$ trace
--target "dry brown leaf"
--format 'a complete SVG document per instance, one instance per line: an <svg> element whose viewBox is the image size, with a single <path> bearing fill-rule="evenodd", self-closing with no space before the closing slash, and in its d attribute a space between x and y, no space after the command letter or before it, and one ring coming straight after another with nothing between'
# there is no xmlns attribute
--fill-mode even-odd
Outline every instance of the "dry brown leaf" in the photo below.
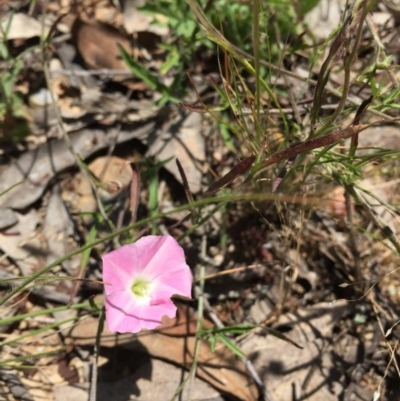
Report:
<svg viewBox="0 0 400 401"><path fill-rule="evenodd" d="M122 46L128 53L135 57L139 57L141 53L141 49L146 49L146 53L152 53L157 51L160 40L159 36L151 32L137 32L135 42L137 46L132 46L133 41L127 36L123 34L111 25L97 22L93 23L88 23L77 18L74 22L71 30L72 40L88 67L97 70L118 70L131 72L122 58L119 46ZM149 87L142 81L133 80L129 74L114 74L110 77L116 81L124 81L124 84L133 90L144 90Z"/></svg>
<svg viewBox="0 0 400 401"><path fill-rule="evenodd" d="M32 203L40 198L50 181L57 173L75 165L76 161L73 155L69 151L63 138L49 142L32 151L25 152L14 162L9 164L6 168L2 169L0 185L0 192L7 190L14 185L16 186L8 191L0 197L0 208L9 207L16 209L24 209ZM101 149L110 145L114 141L107 132L101 129L83 129L71 136L76 153L84 159ZM125 126L120 132L117 139L117 143L121 143L133 138L137 138L146 143L149 133L154 130L155 120L146 117L144 122L138 122L129 126ZM15 184L21 182L19 186Z"/></svg>
<svg viewBox="0 0 400 401"><path fill-rule="evenodd" d="M115 381L106 380L99 380L98 385L98 389L96 401L104 401L115 400L115 395L118 394L118 399L122 400L130 400L134 398L137 401L153 401L170 400L182 381L182 373L181 369L170 364L156 359L152 359L135 370L133 374L125 375L121 372L122 378ZM200 379L195 378L190 387L186 386L183 391L183 400L209 400L222 401L222 398L218 398L218 392L209 385ZM55 401L88 401L89 383L80 383L79 387L68 385L60 385L54 387Z"/></svg>
<svg viewBox="0 0 400 401"><path fill-rule="evenodd" d="M118 345L130 350L143 352L143 346L150 355L190 369L193 362L193 357L195 346L196 319L187 317L188 312L186 308L178 308L178 315L175 319L164 318L162 327L153 331L145 331L137 335L129 334L116 335L109 332L105 326L101 342L102 346L112 347ZM233 394L239 399L248 401L257 400L258 392L255 384L247 372L244 365L226 347L218 347L213 354L207 341L200 340L200 350L197 361L198 365L197 375L221 392ZM93 344L96 334L98 321L94 318L87 319L72 329L70 334L71 340L75 345L84 345Z"/></svg>
<svg viewBox="0 0 400 401"><path fill-rule="evenodd" d="M48 248L45 234L42 229L38 228L41 221L39 213L35 209L31 209L29 213L22 214L16 214L19 223L3 233L5 234L0 233L0 248L4 253L3 258L9 257L21 271L21 276L26 277L30 276L43 268L46 264L46 259L48 252ZM59 281L58 283L49 285L37 285L31 289L31 292L40 296L48 300L65 303L69 302L70 298L72 283L67 281ZM53 241L57 231L50 228L48 233L49 237ZM54 260L55 255L49 257ZM58 247L51 249L59 249ZM65 226L68 223L64 222Z"/></svg>
<svg viewBox="0 0 400 401"><path fill-rule="evenodd" d="M124 159L114 156L108 157L104 156L96 159L87 166L91 172L101 183L105 185L105 188L98 187L99 198L103 202L109 202L116 199L122 191L126 191L132 179L133 171ZM90 182L79 172L74 178L70 185L73 194L73 198L69 198L69 202L72 202L74 210L79 213L86 212L95 212L97 208L97 202L93 195ZM63 197L69 197L65 193ZM113 187L117 190L112 191Z"/></svg>
<svg viewBox="0 0 400 401"><path fill-rule="evenodd" d="M8 257L15 261L23 276L30 276L30 275L44 266L44 244L37 229L40 222L40 217L38 212L33 208L29 213L23 214L15 214L18 219L18 223L5 232L0 234L0 248L4 253Z"/></svg>
<svg viewBox="0 0 400 401"><path fill-rule="evenodd" d="M89 24L77 18L73 24L71 32L73 41L78 50L88 67L94 69L129 70L122 58L118 45L121 45L129 54L133 51L130 40L115 28L109 25L98 23ZM125 79L126 75L118 77L114 75L114 79L120 78Z"/></svg>

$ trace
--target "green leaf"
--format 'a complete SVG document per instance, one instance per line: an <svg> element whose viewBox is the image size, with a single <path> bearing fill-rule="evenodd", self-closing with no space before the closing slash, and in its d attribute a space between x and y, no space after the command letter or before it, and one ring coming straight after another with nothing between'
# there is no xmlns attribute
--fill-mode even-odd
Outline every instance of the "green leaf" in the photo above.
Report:
<svg viewBox="0 0 400 401"><path fill-rule="evenodd" d="M163 98L167 98L167 100L174 102L180 102L180 100L171 96L169 87L159 82L157 77L150 72L146 67L134 60L122 46L118 44L119 49L121 53L123 59L127 65L135 75L138 78L148 85L150 89L159 92L163 95Z"/></svg>
<svg viewBox="0 0 400 401"><path fill-rule="evenodd" d="M215 352L216 342L217 340L215 336L211 336L208 338L209 344L210 342L210 347L212 352Z"/></svg>
<svg viewBox="0 0 400 401"><path fill-rule="evenodd" d="M98 307L99 306L95 303L94 298L94 296L90 297L89 298L89 303L92 309L96 312L101 312L102 309Z"/></svg>
<svg viewBox="0 0 400 401"><path fill-rule="evenodd" d="M220 129L222 137L224 141L225 145L230 151L235 152L236 152L231 136L230 131L229 133L228 127L224 124L220 124ZM222 118L223 121L226 120L226 116Z"/></svg>
<svg viewBox="0 0 400 401"><path fill-rule="evenodd" d="M238 326L234 326L219 328L214 328L207 330L203 330L201 333L205 335L226 334L243 334L248 332L258 326L248 325L236 325Z"/></svg>
<svg viewBox="0 0 400 401"><path fill-rule="evenodd" d="M176 33L177 35L181 35L187 38L191 37L196 27L196 25L194 21L192 20L187 20L183 22L180 22L178 26L176 28Z"/></svg>
<svg viewBox="0 0 400 401"><path fill-rule="evenodd" d="M0 43L0 56L2 59L7 60L9 58L9 54L7 46L6 47L5 43Z"/></svg>
<svg viewBox="0 0 400 401"><path fill-rule="evenodd" d="M246 359L247 359L246 355L229 339L224 335L222 334L216 334L217 339L219 340L228 348L234 353L241 358Z"/></svg>
<svg viewBox="0 0 400 401"><path fill-rule="evenodd" d="M134 60L120 44L118 44L119 49L124 60L127 65L135 75L138 78L148 85L150 89L160 91L162 84L159 83L157 78L145 67L139 63Z"/></svg>
<svg viewBox="0 0 400 401"><path fill-rule="evenodd" d="M178 52L176 47L174 46L170 51L165 61L161 66L160 69L160 73L162 74L166 74L172 68L176 66L179 66L180 62L180 56Z"/></svg>
<svg viewBox="0 0 400 401"><path fill-rule="evenodd" d="M268 332L271 335L275 337L293 345L297 348L302 349L304 348L298 344L283 334L276 330L271 328L264 328L263 330Z"/></svg>

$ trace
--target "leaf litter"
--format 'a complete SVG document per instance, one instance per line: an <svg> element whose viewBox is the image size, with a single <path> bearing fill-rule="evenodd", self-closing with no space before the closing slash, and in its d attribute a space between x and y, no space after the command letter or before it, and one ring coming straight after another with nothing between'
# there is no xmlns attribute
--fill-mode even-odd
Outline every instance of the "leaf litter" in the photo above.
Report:
<svg viewBox="0 0 400 401"><path fill-rule="evenodd" d="M307 99L314 99L311 114L320 117L339 107L341 94L328 91L346 81L345 73L337 67L346 47L353 45L360 14L345 24L311 69L316 75L316 98L312 87L296 85L298 76L275 77L279 102L264 98L269 107L270 138L260 148L273 150L260 159L243 135L228 143L217 134L219 126L204 114L205 106L194 107L195 92L181 73L183 87L178 100L187 107L176 107L174 70L164 73L168 46L173 45L174 28L152 24L153 18L125 0L119 10L113 2L59 1L46 8L40 1L30 6L15 2L13 19L6 13L1 25L13 57L20 57L23 66L4 78L16 92L1 123L1 175L0 220L1 277L4 294L20 282L19 277L27 277L88 241L146 217L151 169L147 160L158 166L157 202L160 212L184 203L189 189L193 220L185 219L177 212L169 215L158 228L183 239L189 265L196 269L205 263L207 274L214 277L205 284L207 328L254 326L248 334L225 335L222 342L200 337L197 359L197 376L184 390L184 399L226 399L257 400L260 392L266 400L353 400L371 399L379 387L383 400L393 400L400 385L396 371L399 311L400 277L397 270L399 261L389 240L374 241L386 227L398 234L397 163L383 152L396 149L392 135L386 135L395 123L382 123L382 109L390 119L398 116L392 110L370 106L380 127L364 125L354 113L333 130L287 142L277 117L284 110L292 110L300 124L309 124ZM99 320L85 305L79 313L68 306L73 302L84 302L91 296L102 301L100 255L111 248L108 242L96 246L90 254L73 256L51 271L58 280L38 281L11 303L3 305L2 317L16 317L24 313L45 313L2 325L2 362L9 361L0 371L1 395L8 399L88 400L90 383L91 355ZM104 330L100 341L98 399L170 399L192 366L196 349L197 305L185 300L176 319L166 319L161 329L138 335L113 335ZM338 170L337 179L314 185L316 165L298 174L295 163L307 153L324 158L323 150L350 136L359 156L377 146L382 152L366 163L364 175L356 184L366 193L350 206L339 175L354 174L351 168ZM216 100L216 79L208 84L208 74L221 74L221 65L202 49L184 65L196 86L196 95ZM251 205L239 203L213 211L209 206L193 206L210 196L225 196L227 189L237 194L249 192L249 182L268 166L267 176L256 183L264 192L276 191L275 200L253 200ZM326 10L324 0L306 16L316 39L323 42L340 23L340 10ZM247 116L243 104L234 104L230 117L244 130L256 131L250 97L242 84L243 95L251 109ZM385 15L377 30L390 51L391 20L398 14L389 6L377 6L372 15ZM366 51L353 61L351 96L357 107L369 96L359 96L356 67L372 54ZM293 71L308 78L305 49L296 54ZM297 192L306 200L299 209L279 196ZM224 66L224 80L237 68L225 54ZM329 13L329 18L319 27L311 22L314 14ZM41 52L38 39L47 37L50 27L53 33L45 52ZM356 227L368 228L368 235L347 229L350 220ZM202 234L208 236L206 254L200 255ZM377 80L393 79L393 73L386 71L377 75ZM291 92L298 105L281 95L282 89ZM340 160L341 148L331 155L332 165ZM371 28L360 43L364 46L374 32ZM378 218L374 225L362 203ZM76 155L69 153L66 135L70 139ZM88 165L79 172L77 156ZM202 211L210 216L198 227ZM66 309L46 313L46 309L60 306ZM61 279L67 276L84 279L76 282ZM10 133L23 135L15 144ZM311 208L307 195L319 201ZM384 337L380 326L393 329ZM393 349L393 363L388 358L387 349ZM144 232L133 228L132 238ZM244 361L235 354L235 346L240 351ZM178 158L184 176L175 165ZM225 81L220 87L230 91ZM222 110L215 111L218 121Z"/></svg>

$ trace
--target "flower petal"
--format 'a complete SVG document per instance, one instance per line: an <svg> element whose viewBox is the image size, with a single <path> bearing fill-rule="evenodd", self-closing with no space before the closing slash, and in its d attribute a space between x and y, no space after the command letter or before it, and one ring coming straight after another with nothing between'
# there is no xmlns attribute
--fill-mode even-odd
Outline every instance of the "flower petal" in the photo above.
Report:
<svg viewBox="0 0 400 401"><path fill-rule="evenodd" d="M149 252L152 254L151 259L147 253L146 258L142 259L146 261L146 265L143 271L150 280L157 280L161 278L164 280L167 276L174 275L176 276L182 273L185 275L189 274L191 280L191 275L190 270L185 261L185 257L183 249L173 237L169 236L164 236L162 242L151 244L144 244L147 248L146 250L142 249L142 243L138 244L140 248L138 252L142 254ZM153 236L143 237L148 242Z"/></svg>
<svg viewBox="0 0 400 401"><path fill-rule="evenodd" d="M113 291L125 289L133 280L133 272L135 271L135 267L138 263L137 251L133 243L122 247L107 254L102 257L103 263L103 280L105 284L105 288L106 294Z"/></svg>
<svg viewBox="0 0 400 401"><path fill-rule="evenodd" d="M156 289L160 291L162 287L165 291L165 289L169 288L171 293L170 296L175 294L180 295L191 298L191 293L192 275L188 267L185 269L181 266L173 266L168 272L164 272L156 279L157 285Z"/></svg>
<svg viewBox="0 0 400 401"><path fill-rule="evenodd" d="M155 305L147 304L137 304L131 295L127 291L119 293L114 293L106 298L106 321L109 331L114 332L125 333L127 332L136 333L144 329L151 330L161 325L161 320L163 316L174 317L176 313L176 307L172 301L165 302L165 298L162 302ZM125 305L123 308L119 307L121 304Z"/></svg>
<svg viewBox="0 0 400 401"><path fill-rule="evenodd" d="M140 266L137 267L142 271L146 270L146 274L150 277L149 272L149 265L152 266L154 260L164 262L160 265L162 266L166 259L162 260L168 255L169 249L171 249L171 240L176 242L172 237L168 236L150 236L141 237L134 245L137 247L137 252L140 262ZM156 266L160 266L159 264Z"/></svg>
<svg viewBox="0 0 400 401"><path fill-rule="evenodd" d="M136 333L143 329L142 320L140 314L140 310L137 306L132 296L129 292L125 291L126 292L113 293L106 298L106 320L108 328L112 332L120 332L122 333L129 332ZM159 324L158 322L154 322L155 325Z"/></svg>

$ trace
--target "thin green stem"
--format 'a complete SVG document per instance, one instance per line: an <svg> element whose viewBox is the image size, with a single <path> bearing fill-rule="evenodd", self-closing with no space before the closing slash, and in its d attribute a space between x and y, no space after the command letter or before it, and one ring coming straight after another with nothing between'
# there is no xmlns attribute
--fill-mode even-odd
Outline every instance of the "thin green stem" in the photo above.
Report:
<svg viewBox="0 0 400 401"><path fill-rule="evenodd" d="M74 309L80 309L91 308L90 304L89 302L86 302L73 305L68 305L47 309L31 312L10 317L4 318L0 320L0 326L9 324L37 316L46 315L58 312Z"/></svg>
<svg viewBox="0 0 400 401"><path fill-rule="evenodd" d="M261 75L260 72L260 31L259 27L260 5L260 0L253 0L253 37L254 59L255 71L256 93L256 120L260 122L260 112L261 104L260 106L261 92L260 82L259 80ZM260 138L258 138L258 142L260 142Z"/></svg>
<svg viewBox="0 0 400 401"><path fill-rule="evenodd" d="M30 331L26 334L20 336L11 340L0 343L0 347L8 346L12 344L17 343L22 340L26 338L33 337L39 334L46 332L51 329L56 328L66 323L68 323L79 319L79 316L75 316L71 318L70 318L47 325L36 330ZM45 310L46 314L48 313L47 309L46 311Z"/></svg>

